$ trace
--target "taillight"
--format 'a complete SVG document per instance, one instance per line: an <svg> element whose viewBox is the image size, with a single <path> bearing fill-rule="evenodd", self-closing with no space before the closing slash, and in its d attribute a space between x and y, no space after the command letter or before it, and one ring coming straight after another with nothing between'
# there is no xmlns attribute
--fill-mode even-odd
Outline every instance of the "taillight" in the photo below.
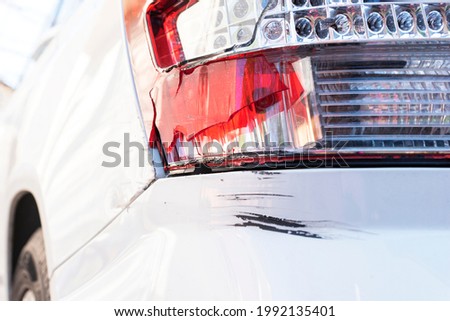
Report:
<svg viewBox="0 0 450 321"><path fill-rule="evenodd" d="M187 9L190 4L198 2L195 0L191 1L169 0L165 0L161 1L156 1L152 4L150 6L147 17L151 37L150 38L155 55L156 63L161 67L168 67L176 64L185 59L183 47L180 41L177 25L177 21L180 15Z"/></svg>
<svg viewBox="0 0 450 321"><path fill-rule="evenodd" d="M416 0L405 1L363 0L159 0L152 3L148 10L148 24L156 60L161 69L212 55L220 55L264 49L299 45L353 42L394 41L401 39L418 39L449 38L450 4L445 2L438 3Z"/></svg>
<svg viewBox="0 0 450 321"><path fill-rule="evenodd" d="M418 1L388 3L380 1L336 0L163 0L154 2L148 7L147 18L155 63L162 70L151 94L156 110L155 121L159 136L151 136L162 144L168 170L194 168L198 163L214 167L274 165L316 160L338 155L343 159L377 159L385 157L404 159L412 157L433 158L447 158L450 151L450 4Z"/></svg>

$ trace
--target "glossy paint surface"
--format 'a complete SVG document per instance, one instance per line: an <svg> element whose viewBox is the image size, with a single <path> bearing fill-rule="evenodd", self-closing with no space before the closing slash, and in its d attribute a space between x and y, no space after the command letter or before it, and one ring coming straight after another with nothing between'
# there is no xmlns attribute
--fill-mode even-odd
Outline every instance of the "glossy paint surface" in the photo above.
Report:
<svg viewBox="0 0 450 321"><path fill-rule="evenodd" d="M149 164L139 166L139 149L133 148L130 154L130 166L102 167L104 143L116 142L123 146L125 133L130 133L130 140L141 143L145 155L155 115L149 92L158 80L146 39L144 1L125 1L123 10L118 1L86 1L82 9L51 44L5 113L1 115L0 144L3 156L0 162L0 299L8 299L8 228L15 199L24 192L32 193L38 204L43 226L51 284L52 299L122 299L126 300L171 299L432 299L450 299L449 259L450 235L449 197L450 170L442 168L314 169L274 171L249 171L167 178L162 170ZM115 151L124 159L126 154L120 146ZM123 14L127 28L128 44L125 38Z"/></svg>
<svg viewBox="0 0 450 321"><path fill-rule="evenodd" d="M144 190L154 176L151 166L139 166L138 155L144 152L133 147L128 155L124 151L124 134L129 134L130 140L146 147L147 141L139 116L133 80L126 47L121 4L116 1L86 1L84 5L51 43L7 108L1 117L0 134L0 144L3 148L0 160L0 217L1 223L0 261L1 299L6 297L8 261L7 256L8 222L14 199L23 192L31 192L38 203L45 239L47 256L50 273L73 253L93 237L125 208L133 198ZM110 149L121 156L121 166L110 168L102 166L102 162L112 160L104 156L103 147L108 142L118 143L120 147ZM130 166L124 167L124 157L129 156Z"/></svg>
<svg viewBox="0 0 450 321"><path fill-rule="evenodd" d="M450 299L449 257L445 255L450 249L450 224L448 190L450 182L450 171L445 169L322 169L285 171L241 172L162 179L156 182L123 214L98 236L55 272L53 283L53 294L62 299L205 300L275 299L294 300L407 300Z"/></svg>

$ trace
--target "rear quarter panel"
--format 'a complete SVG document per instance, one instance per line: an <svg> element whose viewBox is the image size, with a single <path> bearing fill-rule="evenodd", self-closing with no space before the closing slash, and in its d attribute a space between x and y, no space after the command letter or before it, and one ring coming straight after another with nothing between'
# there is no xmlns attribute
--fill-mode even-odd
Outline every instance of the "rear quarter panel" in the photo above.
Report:
<svg viewBox="0 0 450 321"><path fill-rule="evenodd" d="M81 8L61 30L38 61L2 116L0 143L4 153L0 163L0 192L1 197L0 220L8 223L12 200L23 191L30 191L38 201L43 226L49 269L50 273L97 233L122 211L134 196L142 191L154 177L153 168L148 164L139 167L139 150L135 147L130 154L130 167L124 167L124 134L129 135L131 141L147 146L147 138L142 127L124 34L122 9L120 1L85 1ZM6 252L7 246L8 224L1 224L0 253L2 257L0 271L0 285L6 286L7 274ZM104 161L113 162L103 152L104 143L117 142L121 148L110 148L121 156L122 162L114 168L101 166ZM2 291L0 298L5 298L6 292Z"/></svg>

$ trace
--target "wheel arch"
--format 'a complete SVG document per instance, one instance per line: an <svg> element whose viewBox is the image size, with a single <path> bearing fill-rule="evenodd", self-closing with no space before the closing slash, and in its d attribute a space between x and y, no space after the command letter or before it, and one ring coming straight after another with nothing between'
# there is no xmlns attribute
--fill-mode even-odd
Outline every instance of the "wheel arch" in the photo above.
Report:
<svg viewBox="0 0 450 321"><path fill-rule="evenodd" d="M12 205L10 209L10 213L8 233L8 276L10 287L12 283L12 280L20 253L27 242L37 229L42 228L41 213L35 196L30 191L20 191L15 197L12 202Z"/></svg>

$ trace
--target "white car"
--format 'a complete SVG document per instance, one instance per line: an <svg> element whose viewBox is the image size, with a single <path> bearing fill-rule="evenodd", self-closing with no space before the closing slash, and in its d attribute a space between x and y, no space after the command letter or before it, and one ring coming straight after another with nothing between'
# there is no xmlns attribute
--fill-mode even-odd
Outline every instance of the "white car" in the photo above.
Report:
<svg viewBox="0 0 450 321"><path fill-rule="evenodd" d="M48 45L0 117L0 299L27 300L166 300L450 300L450 1L263 0L98 0L85 2Z"/></svg>

